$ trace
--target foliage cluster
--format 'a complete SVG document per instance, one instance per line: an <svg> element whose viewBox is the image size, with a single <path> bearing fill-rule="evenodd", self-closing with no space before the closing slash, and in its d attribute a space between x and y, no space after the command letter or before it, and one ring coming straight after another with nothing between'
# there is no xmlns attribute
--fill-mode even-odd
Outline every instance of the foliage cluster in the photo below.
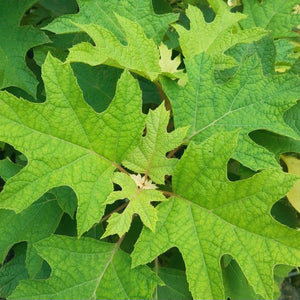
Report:
<svg viewBox="0 0 300 300"><path fill-rule="evenodd" d="M11 299L270 299L278 297L278 283L294 268L300 265L300 238L299 227L300 195L299 178L300 128L299 41L300 5L298 0L242 0L238 1L206 0L167 1L163 0L0 0L0 175L1 179L0 210L0 297Z"/></svg>

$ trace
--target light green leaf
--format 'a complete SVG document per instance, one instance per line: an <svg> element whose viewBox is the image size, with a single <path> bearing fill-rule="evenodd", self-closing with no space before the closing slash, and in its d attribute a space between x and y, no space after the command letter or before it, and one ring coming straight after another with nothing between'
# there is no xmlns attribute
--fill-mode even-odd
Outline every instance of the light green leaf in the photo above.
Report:
<svg viewBox="0 0 300 300"><path fill-rule="evenodd" d="M32 280L22 281L9 299L150 299L155 286L159 280L154 273L148 267L143 266L133 269L130 268L131 261L130 256L119 249L119 244L110 244L87 238L80 239L54 235L54 236L39 242L35 246L38 252L49 264L52 269L51 277L46 280Z"/></svg>
<svg viewBox="0 0 300 300"><path fill-rule="evenodd" d="M220 0L209 0L216 13L215 19L209 23L206 22L200 9L190 5L186 11L186 15L190 20L190 29L185 29L183 26L175 24L173 26L179 34L179 40L181 48L185 57L191 59L196 55L205 52L211 56L219 69L227 68L236 65L236 61L231 57L224 54L225 51L237 44L242 43L249 43L261 39L267 32L259 28L252 28L248 30L242 30L237 27L238 22L246 17L245 15L238 13L231 13L225 3Z"/></svg>
<svg viewBox="0 0 300 300"><path fill-rule="evenodd" d="M121 27L125 33L126 39L126 45L123 44L112 32L101 26L96 24L82 25L77 25L93 39L95 46L89 43L85 42L76 45L71 48L67 61L70 62L81 62L89 64L93 66L97 65L104 64L120 68L126 68L151 80L153 80L157 78L160 72L159 59L159 52L157 47L153 40L147 38L142 28L139 24L120 16L116 15Z"/></svg>
<svg viewBox="0 0 300 300"><path fill-rule="evenodd" d="M81 30L73 24L75 23L82 24L96 24L101 26L112 32L119 40L124 41L127 39L126 34L122 29L116 15L117 14L139 24L143 29L147 37L153 39L158 44L160 43L165 33L168 28L168 24L175 22L179 15L171 13L169 14L158 15L154 13L151 0L112 0L108 1L102 0L77 0L79 7L79 13L74 15L67 15L56 19L44 28L59 34L64 33L77 32Z"/></svg>
<svg viewBox="0 0 300 300"><path fill-rule="evenodd" d="M130 153L123 162L124 165L130 169L138 173L143 173L150 177L154 181L159 184L163 184L165 179L165 175L171 175L178 160L173 158L173 159L166 158L166 153L179 146L182 142L188 129L187 127L183 128L179 128L169 134L167 131L167 126L169 122L169 117L170 113L166 110L163 102L155 111L150 110L147 116L146 123L146 135L141 140L137 148Z"/></svg>
<svg viewBox="0 0 300 300"><path fill-rule="evenodd" d="M181 59L180 54L178 55L174 58L172 58L173 53L171 49L169 49L166 45L162 43L159 47L160 55L159 66L160 64L162 74L163 74L173 79L179 78L183 78L184 79L186 74L184 72L183 74L183 69L178 69L178 68L182 62Z"/></svg>
<svg viewBox="0 0 300 300"><path fill-rule="evenodd" d="M298 36L299 35L291 30L295 27L300 24L300 13L296 14L293 9L298 3L299 5L299 0L266 0L262 1L254 0L243 0L243 6L244 8L243 13L249 17L246 19L241 21L242 28L251 28L257 26L265 29L271 32L273 38L277 38L292 37Z"/></svg>
<svg viewBox="0 0 300 300"><path fill-rule="evenodd" d="M154 187L145 185L146 189L140 188L132 177L123 173L115 173L112 181L122 187L122 191L113 191L108 197L105 203L110 204L120 199L128 199L129 204L121 214L114 212L108 220L109 223L103 236L104 237L114 234L118 234L120 237L129 230L133 216L136 212L138 214L145 225L153 231L155 231L155 227L157 220L157 211L151 204L152 201L165 201L167 200L160 191L153 189Z"/></svg>
<svg viewBox="0 0 300 300"><path fill-rule="evenodd" d="M28 162L27 166L15 176L8 180L0 197L0 207L20 212L40 197L51 188L64 185L69 186L74 190L78 199L77 221L78 231L80 235L89 229L94 223L99 221L105 208L103 204L112 189L111 177L115 168L120 168L120 164L130 151L137 146L144 127L144 117L141 111L141 92L137 83L128 72L124 72L118 83L116 94L111 104L106 111L101 114L96 113L84 100L70 66L62 63L49 55L43 67L43 77L46 89L47 99L46 103L33 103L17 98L6 92L0 93L0 140L7 142L26 155Z"/></svg>
<svg viewBox="0 0 300 300"><path fill-rule="evenodd" d="M18 87L24 90L29 94L35 97L37 84L38 82L34 75L27 66L24 58L28 50L33 47L39 45L49 42L47 36L38 29L31 26L19 26L23 15L36 1L34 0L11 0L13 1L0 0L0 30L1 34L0 47L0 89L12 86Z"/></svg>
<svg viewBox="0 0 300 300"><path fill-rule="evenodd" d="M173 190L174 196L167 202L163 202L158 206L159 214L155 234L145 227L142 232L133 252L133 267L151 261L160 254L173 247L177 247L181 253L185 262L187 278L192 295L196 299L224 299L224 291L220 259L225 254L229 254L236 260L248 281L256 293L267 299L273 299L273 269L276 264L300 265L300 233L280 224L271 217L270 212L272 206L275 202L286 194L296 181L295 176L287 174L275 169L265 170L248 179L231 182L227 179L227 162L234 152L237 142L237 132L223 132L215 135L199 145L190 144L175 169L173 176Z"/></svg>
<svg viewBox="0 0 300 300"><path fill-rule="evenodd" d="M299 77L287 74L270 76L263 76L260 63L256 56L249 57L240 68L235 77L223 84L216 84L213 74L213 65L210 58L206 54L201 54L193 59L185 61L188 77L188 83L183 87L170 80L163 78L162 83L164 90L171 101L176 127L190 126L187 140L202 141L216 132L234 130L241 127L238 146L233 157L246 166L256 170L272 166L279 167L273 154L255 143L248 136L249 132L259 129L263 129L298 139L298 135L283 121L283 113L296 103L300 93Z"/></svg>

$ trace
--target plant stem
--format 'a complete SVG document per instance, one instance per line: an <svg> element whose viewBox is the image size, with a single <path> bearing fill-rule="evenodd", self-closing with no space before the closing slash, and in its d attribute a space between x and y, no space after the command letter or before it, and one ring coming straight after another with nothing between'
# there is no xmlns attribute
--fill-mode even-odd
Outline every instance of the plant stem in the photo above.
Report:
<svg viewBox="0 0 300 300"><path fill-rule="evenodd" d="M101 223L105 221L114 213L120 211L124 208L130 203L128 202L126 202L120 206L116 209L111 212L102 218L99 223Z"/></svg>
<svg viewBox="0 0 300 300"><path fill-rule="evenodd" d="M158 277L158 272L159 264L158 257L156 257L155 260L155 272ZM156 285L155 292L155 299L157 300L158 298L158 285Z"/></svg>

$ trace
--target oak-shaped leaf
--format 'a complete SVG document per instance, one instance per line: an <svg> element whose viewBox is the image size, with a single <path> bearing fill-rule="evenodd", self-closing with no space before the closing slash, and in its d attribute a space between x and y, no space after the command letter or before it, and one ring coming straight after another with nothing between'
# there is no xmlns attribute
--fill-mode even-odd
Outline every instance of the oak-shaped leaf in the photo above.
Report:
<svg viewBox="0 0 300 300"><path fill-rule="evenodd" d="M17 98L6 92L0 92L0 140L11 144L19 151L25 154L28 160L27 166L15 176L8 180L0 197L0 207L20 212L39 198L50 189L59 186L69 186L74 190L78 199L77 222L79 236L87 230L95 223L99 221L105 208L103 204L106 198L112 190L111 177L115 168L120 168L120 164L130 151L136 147L144 129L144 116L141 111L141 92L137 82L126 70L122 75L118 83L115 96L107 110L100 114L96 113L85 101L71 69L70 65L62 63L49 54L43 67L43 78L45 85L47 100L43 103L33 103Z"/></svg>
<svg viewBox="0 0 300 300"><path fill-rule="evenodd" d="M64 196L69 196L66 192L66 187L60 187L52 190L44 195L29 207L18 214L10 210L0 209L0 265L4 261L9 249L19 242L27 242L25 261L29 276L32 277L40 270L42 264L42 260L37 254L33 247L33 243L49 236L54 233L60 221L63 214L61 207L67 208L66 210L69 214L75 211L73 199ZM0 161L0 177L6 181L11 177L18 173L22 168L22 166L14 163L7 158ZM14 285L14 279L10 284ZM1 293L0 297L4 297Z"/></svg>
<svg viewBox="0 0 300 300"><path fill-rule="evenodd" d="M171 175L178 159L165 157L168 152L179 146L182 142L189 127L179 128L169 133L167 131L167 125L168 127L170 113L165 108L164 103L162 103L155 111L150 110L147 116L146 123L146 135L141 140L137 148L130 153L123 162L124 165L130 169L138 173L144 173L148 176L155 182L159 184L163 184L165 179L165 175Z"/></svg>
<svg viewBox="0 0 300 300"><path fill-rule="evenodd" d="M8 299L150 299L153 291L157 283L162 283L152 271L146 265L131 270L131 260L128 254L119 249L119 243L115 244L107 243L89 238L83 238L79 239L63 236L54 235L51 237L43 240L35 244L37 251L49 264L52 270L50 278L46 280L30 280L22 281L10 297Z"/></svg>
<svg viewBox="0 0 300 300"><path fill-rule="evenodd" d="M153 184L149 186L145 185L145 188L140 188L131 176L119 172L114 174L112 181L122 187L122 191L115 191L110 194L105 202L106 204L110 204L120 199L125 199L130 202L122 213L113 213L108 220L108 225L102 238L113 234L117 234L121 237L124 233L129 231L133 215L138 214L145 225L153 231L155 231L155 227L157 220L157 209L151 205L151 202L158 202L168 200L163 195L161 191L153 189L155 187ZM140 180L143 181L147 179L140 176ZM142 186L145 182L141 182Z"/></svg>
<svg viewBox="0 0 300 300"><path fill-rule="evenodd" d="M209 0L210 3L216 14L213 22L207 23L201 10L194 6L189 6L186 11L186 14L190 21L190 28L187 29L178 24L171 25L175 28L179 35L179 42L184 56L190 59L204 51L212 57L217 67L221 69L232 67L237 64L234 58L223 53L230 48L240 43L249 43L261 39L267 32L260 28L256 28L256 27L245 30L238 29L237 23L241 20L247 17L240 13L231 13L226 4L220 0Z"/></svg>
<svg viewBox="0 0 300 300"><path fill-rule="evenodd" d="M67 62L82 62L93 66L103 64L109 65L115 67L128 69L151 80L156 80L161 71L159 64L159 51L154 41L148 38L140 25L132 20L116 15L117 18L125 34L126 40L126 44L122 43L114 34L106 28L96 24L90 24L86 25L78 24L77 26L87 33L93 40L96 45L95 46L87 42L83 42L75 45L69 50L70 52L67 58Z"/></svg>
<svg viewBox="0 0 300 300"><path fill-rule="evenodd" d="M80 28L76 27L73 23L86 24L96 24L101 26L112 32L118 39L124 42L126 39L126 34L122 29L116 15L117 14L133 21L141 26L148 38L153 39L158 44L160 43L165 33L168 28L168 24L175 22L178 18L178 14L172 14L174 13L156 15L153 9L151 0L112 0L108 1L102 0L77 0L79 7L79 14L61 16L45 27L45 29L52 31L58 34L74 32L80 31Z"/></svg>
<svg viewBox="0 0 300 300"><path fill-rule="evenodd" d="M254 0L243 0L243 13L249 17L240 22L243 28L251 28L256 26L269 30L273 38L277 38L296 37L298 34L292 29L300 24L299 4L299 0L291 0L287 1L279 0L266 0L262 1Z"/></svg>
<svg viewBox="0 0 300 300"><path fill-rule="evenodd" d="M234 152L237 144L237 132L224 132L217 134L198 145L191 143L176 167L173 174L173 197L168 201L158 205L158 220L155 233L144 227L132 255L134 266L150 262L162 253L173 247L177 247L181 253L184 259L189 287L194 299L224 299L224 289L222 281L221 258L224 254L229 254L236 260L255 292L268 299L272 299L273 293L273 267L278 264L285 264L293 266L300 265L300 233L281 224L273 219L270 213L272 205L287 193L297 180L295 176L283 172L277 169L265 170L247 179L232 182L227 179L227 163Z"/></svg>
<svg viewBox="0 0 300 300"><path fill-rule="evenodd" d="M288 74L269 76L264 76L262 70L259 59L255 55L247 58L234 77L223 84L217 84L214 77L212 60L204 52L193 59L185 61L188 77L188 82L184 87L166 78L161 79L164 90L170 100L174 114L175 127L190 126L187 136L197 142L202 141L216 132L234 130L238 128L242 129L234 157L243 164L255 170L272 166L279 167L273 154L252 141L248 135L251 131L262 129L270 131L296 139L300 139L297 133L283 121L283 113L295 104L300 92L299 77Z"/></svg>
<svg viewBox="0 0 300 300"><path fill-rule="evenodd" d="M0 0L0 30L1 34L0 47L0 89L13 86L20 88L35 97L36 89L38 82L35 76L26 65L25 58L27 51L31 48L46 43L50 41L44 33L38 29L31 26L20 26L21 19L24 14L36 1L34 0L14 0L12 1Z"/></svg>

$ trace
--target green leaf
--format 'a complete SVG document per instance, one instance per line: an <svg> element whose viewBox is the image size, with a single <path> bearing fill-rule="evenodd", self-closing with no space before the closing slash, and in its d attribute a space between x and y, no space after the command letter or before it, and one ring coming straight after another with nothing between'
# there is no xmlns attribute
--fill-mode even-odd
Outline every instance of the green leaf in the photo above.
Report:
<svg viewBox="0 0 300 300"><path fill-rule="evenodd" d="M221 70L217 71L215 75L220 76L216 78L217 82L225 82L235 76L240 67L244 64L244 62L249 56L256 55L260 59L262 67L263 74L266 76L275 74L275 59L276 51L275 46L273 40L270 35L268 35L258 41L248 44L239 44L232 48L226 51L226 54L230 55L237 61L239 65L230 69Z"/></svg>
<svg viewBox="0 0 300 300"><path fill-rule="evenodd" d="M293 27L296 27L300 22L300 15L293 12L293 8L298 4L299 4L299 0L266 0L262 1L254 0L243 0L243 6L244 8L243 13L247 15L248 18L240 22L243 28L251 28L257 26L265 29L271 32L273 38L296 37L297 33L292 31Z"/></svg>
<svg viewBox="0 0 300 300"><path fill-rule="evenodd" d="M36 28L29 26L20 26L21 19L24 14L36 1L34 0L11 0L13 1L0 0L0 30L1 34L0 45L0 89L12 86L18 87L24 90L29 94L35 97L37 84L38 82L34 75L27 66L24 59L28 50L32 47L46 43L49 41L46 35Z"/></svg>
<svg viewBox="0 0 300 300"><path fill-rule="evenodd" d="M200 9L190 5L186 11L186 15L190 20L190 29L186 29L182 26L175 24L173 26L179 34L179 40L181 48L185 57L191 59L196 55L205 52L211 56L219 69L227 68L236 65L236 61L231 57L224 54L225 51L237 44L242 43L249 43L261 39L267 32L259 28L252 28L248 30L240 30L237 26L238 22L246 17L245 15L238 13L231 13L225 3L220 0L209 0L216 13L215 19L209 23L206 22Z"/></svg>
<svg viewBox="0 0 300 300"><path fill-rule="evenodd" d="M7 298L11 294L18 284L20 280L28 278L28 273L25 265L26 249L25 244L16 245L13 250L14 250L14 257L10 261L0 268L0 298Z"/></svg>
<svg viewBox="0 0 300 300"><path fill-rule="evenodd" d="M116 15L121 27L125 33L126 39L126 45L123 44L112 32L101 26L96 24L82 25L78 24L77 26L87 33L93 40L95 45L85 42L76 45L71 48L67 61L70 62L81 62L89 64L93 66L97 65L104 64L120 68L126 68L151 80L155 80L161 71L159 64L159 52L156 45L152 39L147 38L142 28L139 24L120 16Z"/></svg>
<svg viewBox="0 0 300 300"><path fill-rule="evenodd" d="M62 187L55 188L50 190L49 193L53 194L56 198L61 209L65 212L72 218L73 218L75 212L77 207L77 200L76 196L74 192L70 187L66 186L60 186Z"/></svg>
<svg viewBox="0 0 300 300"><path fill-rule="evenodd" d="M191 295L189 291L188 286L186 279L185 274L183 271L171 268L158 268L158 272L157 273L162 280L164 281L165 285L166 286L158 286L157 289L157 296L156 298L152 297L155 299L170 300L177 299L177 300L181 299L183 300L192 299Z"/></svg>
<svg viewBox="0 0 300 300"><path fill-rule="evenodd" d="M159 184L163 184L165 179L165 175L171 175L178 160L166 158L166 153L179 146L182 142L187 132L188 128L180 128L175 130L170 133L167 132L167 126L169 122L169 117L170 113L166 110L163 102L155 111L150 110L147 116L146 123L146 135L142 138L138 147L129 154L124 161L123 164L130 169L138 173L143 173L150 177L154 181Z"/></svg>
<svg viewBox="0 0 300 300"><path fill-rule="evenodd" d="M35 246L38 252L49 264L52 270L50 278L46 280L31 280L23 281L17 288L9 299L150 299L154 288L159 280L153 272L147 267L143 266L133 269L130 266L131 260L129 255L119 249L119 243L115 244L104 243L90 238L83 238L79 239L56 235L39 242Z"/></svg>
<svg viewBox="0 0 300 300"><path fill-rule="evenodd" d="M49 55L43 67L43 77L46 89L47 99L46 103L31 103L21 99L17 99L12 95L6 92L0 93L0 140L7 142L26 155L29 164L19 173L8 181L0 197L0 207L20 212L40 197L51 188L64 185L69 186L74 190L78 199L77 222L80 235L89 229L94 223L99 221L105 208L103 204L112 189L111 177L115 168L120 168L120 164L130 151L137 146L144 127L144 117L141 111L141 92L137 83L128 72L124 72L118 83L116 94L111 104L106 111L101 114L96 113L84 100L70 66L62 63Z"/></svg>
<svg viewBox="0 0 300 300"><path fill-rule="evenodd" d="M120 69L102 65L98 66L92 67L88 65L80 63L75 63L77 64L72 64L72 68L77 79L79 85L83 92L84 97L87 103L91 105L95 111L99 112L103 112L108 107L112 100L114 96L117 84L122 72Z"/></svg>
<svg viewBox="0 0 300 300"><path fill-rule="evenodd" d="M23 211L17 214L9 210L0 209L0 262L3 262L10 248L15 244L22 241L28 241L26 263L30 275L34 275L40 269L42 261L37 255L35 250L32 245L37 241L47 237L55 231L62 216L62 211L58 205L55 197L51 194L47 193L38 201Z"/></svg>
<svg viewBox="0 0 300 300"><path fill-rule="evenodd" d="M298 265L300 260L300 245L299 232L282 225L273 219L270 214L270 209L275 202L286 194L296 181L295 177L275 169L265 170L248 179L232 182L227 179L226 167L229 159L234 153L238 138L236 132L223 132L215 135L199 145L190 144L175 169L173 176L173 191L174 195L168 202L164 202L158 206L159 214L155 234L145 227L142 232L133 252L133 267L151 261L160 254L173 247L177 247L181 253L185 262L187 278L192 295L196 299L224 299L224 291L220 259L225 254L230 254L237 262L256 293L268 299L273 299L273 269L276 264Z"/></svg>
<svg viewBox="0 0 300 300"><path fill-rule="evenodd" d="M14 163L8 158L4 158L6 159L0 160L0 177L5 181L6 181L11 177L17 174L22 168L22 166Z"/></svg>
<svg viewBox="0 0 300 300"><path fill-rule="evenodd" d="M280 154L287 152L295 152L300 153L300 142L299 138L298 140L279 135L274 133L262 130L251 132L250 136L255 142L256 143L262 146L275 154L275 155L278 161L279 159Z"/></svg>
<svg viewBox="0 0 300 300"><path fill-rule="evenodd" d="M283 121L283 113L289 108L295 104L300 92L299 77L287 74L270 76L263 76L260 63L256 56L248 58L243 65L232 79L223 84L216 84L213 74L213 66L210 58L206 54L201 54L193 59L185 61L188 77L188 83L183 87L172 81L165 78L162 79L163 88L171 102L176 127L189 126L188 139L200 142L217 132L234 130L241 127L238 146L233 157L246 166L256 170L272 166L278 166L273 154L255 143L248 136L249 132L259 129L264 129L297 139L300 137Z"/></svg>
<svg viewBox="0 0 300 300"><path fill-rule="evenodd" d="M253 300L257 300L262 299L259 295L254 293L253 290L247 281L238 264L235 260L231 260L229 264L223 271L224 284L225 290L226 298L229 298L231 300L238 300L242 299ZM274 299L273 296L272 299Z"/></svg>
<svg viewBox="0 0 300 300"><path fill-rule="evenodd" d="M115 173L112 181L122 187L122 191L115 191L110 194L105 202L106 204L110 204L120 199L128 199L129 203L122 214L113 213L109 219L107 228L102 238L114 234L118 234L120 237L129 230L133 215L137 213L145 225L153 231L155 231L155 227L157 219L157 211L151 204L152 201L166 201L166 199L161 192L154 189L155 187L144 186L140 188L139 187L133 178L123 173Z"/></svg>
<svg viewBox="0 0 300 300"><path fill-rule="evenodd" d="M73 24L75 23L82 24L97 24L111 32L121 41L126 41L126 32L121 29L119 19L115 16L117 14L126 18L140 25L143 29L148 38L153 39L158 44L160 43L165 33L168 28L168 24L175 22L178 18L178 14L169 13L171 14L158 15L154 13L151 0L114 0L110 1L88 0L77 0L79 7L79 14L63 16L54 20L52 23L44 28L59 34L64 33L77 32L81 30Z"/></svg>

